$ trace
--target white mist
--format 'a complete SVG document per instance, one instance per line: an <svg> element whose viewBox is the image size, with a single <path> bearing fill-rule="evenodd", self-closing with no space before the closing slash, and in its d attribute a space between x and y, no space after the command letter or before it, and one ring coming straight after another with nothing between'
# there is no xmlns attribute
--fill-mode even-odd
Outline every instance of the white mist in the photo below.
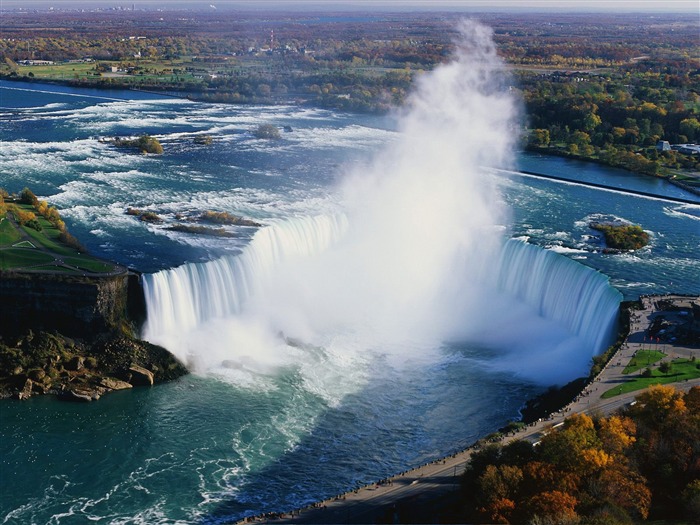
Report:
<svg viewBox="0 0 700 525"><path fill-rule="evenodd" d="M394 363L415 359L430 359L444 341L456 338L526 351L534 349L519 338L503 337L503 333L530 333L538 355L567 356L580 350L575 328L545 319L548 313L531 309L537 299L506 295L520 285L516 274L513 285L499 288L495 271L502 258L503 226L508 220L488 168L511 166L518 133L518 101L509 88L489 29L471 21L462 23L453 61L421 76L400 119L397 137L361 169L346 174L336 193L342 206L334 216L293 218L260 230L242 255L202 264L193 264L145 277L149 311L144 337L165 346L197 371L203 372L229 362L229 368L265 374L279 366L300 366L319 384L343 394L342 375L356 376L374 353L389 355ZM555 377L550 367L512 367L529 376L547 381Z"/></svg>

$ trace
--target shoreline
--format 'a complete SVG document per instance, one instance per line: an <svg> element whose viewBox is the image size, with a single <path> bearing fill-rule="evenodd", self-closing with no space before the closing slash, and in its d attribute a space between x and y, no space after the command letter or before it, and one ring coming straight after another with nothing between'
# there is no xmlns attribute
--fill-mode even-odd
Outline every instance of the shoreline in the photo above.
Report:
<svg viewBox="0 0 700 525"><path fill-rule="evenodd" d="M634 195L652 199L678 203L681 204L700 205L700 200L686 199L677 197L665 196L643 191L617 187L598 183L569 179L562 177L523 170L514 171L506 170L496 170L501 172L512 173L527 177L546 179L570 184L590 187L603 190ZM670 183L669 179L663 179ZM685 188L682 189L689 191Z"/></svg>
<svg viewBox="0 0 700 525"><path fill-rule="evenodd" d="M623 339L616 342L616 348L597 375L586 378L585 383L574 399L548 415L505 434L494 433L479 440L467 448L388 477L311 504L305 507L282 512L269 512L229 522L236 525L250 523L372 523L396 520L403 514L410 516L411 522L421 522L436 517L432 510L435 505L458 494L459 479L474 451L489 443L506 443L516 440L525 440L534 445L542 435L555 429L572 413L600 414L613 412L630 403L644 389L616 395L609 399L602 398L604 384L618 384L621 379L622 371L634 354L646 344L640 338L652 326L652 322L662 311L659 301L685 301L689 303L700 301L700 297L694 295L666 294L643 296L630 304L626 311L628 316L627 333ZM700 346L686 347L666 342L665 346L673 346L666 359L688 354L700 359ZM700 386L700 378L670 383L680 390L687 390L694 386Z"/></svg>

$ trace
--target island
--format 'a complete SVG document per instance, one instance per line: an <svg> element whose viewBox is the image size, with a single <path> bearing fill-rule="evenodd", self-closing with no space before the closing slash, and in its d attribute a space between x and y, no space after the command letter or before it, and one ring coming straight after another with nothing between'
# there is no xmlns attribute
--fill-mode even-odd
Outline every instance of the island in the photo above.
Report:
<svg viewBox="0 0 700 525"><path fill-rule="evenodd" d="M132 138L116 137L112 139L101 139L102 142L112 144L118 148L136 150L142 154L154 154L159 155L163 153L163 148L159 141L154 137L148 134L144 134L137 138Z"/></svg>
<svg viewBox="0 0 700 525"><path fill-rule="evenodd" d="M607 248L603 251L610 252L615 252L641 249L649 243L649 234L642 229L640 225L636 225L613 223L606 223L593 222L589 226L593 229L603 233Z"/></svg>
<svg viewBox="0 0 700 525"><path fill-rule="evenodd" d="M139 339L136 335L145 317L145 301L138 274L119 265L90 255L67 231L58 211L26 188L17 196L0 189L0 398L26 399L37 394L52 394L66 400L91 401L108 392L172 380L187 373L185 366L163 348Z"/></svg>

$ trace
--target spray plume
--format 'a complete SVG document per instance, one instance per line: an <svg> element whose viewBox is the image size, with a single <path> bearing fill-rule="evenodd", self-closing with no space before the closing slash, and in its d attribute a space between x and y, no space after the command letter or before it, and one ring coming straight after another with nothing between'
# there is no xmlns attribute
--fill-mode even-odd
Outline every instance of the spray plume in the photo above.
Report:
<svg viewBox="0 0 700 525"><path fill-rule="evenodd" d="M517 133L518 104L507 85L502 61L498 58L490 29L469 20L461 24L453 60L420 77L400 119L397 136L369 164L345 176L338 190L341 207L335 216L293 218L259 230L242 255L202 264L192 264L146 277L145 284L149 310L145 338L164 345L196 369L205 370L235 358L238 365L263 367L290 364L299 357L284 341L302 341L342 360L372 350L404 359L424 356L449 338L499 342L493 319L503 320L497 310L509 308L509 298L499 298L498 279L491 270L502 254L502 233L497 226L506 222L497 190L485 167L509 166ZM536 326L517 317L516 323ZM537 333L545 332L537 321Z"/></svg>

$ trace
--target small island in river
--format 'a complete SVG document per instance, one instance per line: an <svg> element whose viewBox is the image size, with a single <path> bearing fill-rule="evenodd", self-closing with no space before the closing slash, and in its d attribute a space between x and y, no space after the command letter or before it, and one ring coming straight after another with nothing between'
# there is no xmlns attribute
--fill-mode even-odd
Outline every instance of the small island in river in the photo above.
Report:
<svg viewBox="0 0 700 525"><path fill-rule="evenodd" d="M154 137L148 134L144 134L137 138L133 139L132 138L116 137L112 139L101 139L101 142L112 144L118 148L136 150L142 154L154 154L159 155L163 153L163 148L159 141Z"/></svg>
<svg viewBox="0 0 700 525"><path fill-rule="evenodd" d="M642 248L648 244L649 240L649 234L638 225L593 222L589 226L593 229L602 232L604 236L606 247L606 251L620 251L637 250Z"/></svg>

